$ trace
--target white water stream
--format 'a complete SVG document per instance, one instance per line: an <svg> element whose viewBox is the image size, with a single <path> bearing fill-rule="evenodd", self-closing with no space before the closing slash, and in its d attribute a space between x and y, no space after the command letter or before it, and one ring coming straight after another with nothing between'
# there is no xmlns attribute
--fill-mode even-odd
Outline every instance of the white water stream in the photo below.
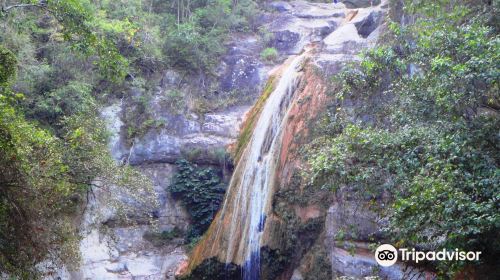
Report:
<svg viewBox="0 0 500 280"><path fill-rule="evenodd" d="M229 239L227 243L226 263L231 263L236 259L243 260L243 276L245 280L251 280L260 279L260 256L261 240L266 218L271 208L273 185L276 162L279 157L278 153L280 149L282 131L289 106L302 76L302 65L307 54L307 51L291 60L284 70L274 90L268 98L256 124L251 138L231 180L227 196L220 212L224 215L228 209L232 209L230 227L227 235ZM223 233L220 223L216 229L216 236Z"/></svg>

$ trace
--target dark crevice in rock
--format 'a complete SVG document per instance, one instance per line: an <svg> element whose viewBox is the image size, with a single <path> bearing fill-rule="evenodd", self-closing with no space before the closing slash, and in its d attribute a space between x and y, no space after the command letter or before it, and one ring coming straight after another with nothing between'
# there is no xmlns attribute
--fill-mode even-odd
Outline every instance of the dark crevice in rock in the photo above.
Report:
<svg viewBox="0 0 500 280"><path fill-rule="evenodd" d="M366 38L379 26L380 22L380 14L376 12L371 12L366 18L361 21L354 23L359 35L364 38Z"/></svg>

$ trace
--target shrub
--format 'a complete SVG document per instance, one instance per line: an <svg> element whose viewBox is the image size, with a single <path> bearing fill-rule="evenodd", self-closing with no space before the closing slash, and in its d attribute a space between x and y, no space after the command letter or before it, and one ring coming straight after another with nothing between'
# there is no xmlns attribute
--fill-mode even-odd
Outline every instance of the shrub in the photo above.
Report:
<svg viewBox="0 0 500 280"><path fill-rule="evenodd" d="M181 91L174 89L175 90L170 90L165 94L164 101L169 109L172 113L180 114L184 111L185 105L185 100L183 95Z"/></svg>
<svg viewBox="0 0 500 280"><path fill-rule="evenodd" d="M265 48L261 53L261 58L266 61L270 62L274 62L278 57L278 51L274 48Z"/></svg>
<svg viewBox="0 0 500 280"><path fill-rule="evenodd" d="M176 162L178 170L174 177L173 182L169 187L169 190L175 199L180 199L190 215L192 220L192 224L187 236L187 243L201 235L207 230L219 208L225 192L225 188L221 181L220 176L211 168L201 168L185 160L180 160Z"/></svg>
<svg viewBox="0 0 500 280"><path fill-rule="evenodd" d="M4 85L5 84L15 76L16 70L17 61L16 58L12 52L6 48L1 45L0 46L0 86Z"/></svg>
<svg viewBox="0 0 500 280"><path fill-rule="evenodd" d="M382 197L392 199L392 204L378 210L391 222L386 229L391 242L399 246L420 247L429 250L456 249L467 251L482 251L482 261L471 264L478 266L477 272L495 266L500 247L496 234L500 229L499 200L500 187L498 129L500 123L498 85L500 74L497 61L500 50L498 31L488 25L483 15L477 17L474 6L462 5L447 6L445 1L437 1L432 5L406 1L418 15L414 24L407 26L391 25L392 36L387 45L376 48L366 53L360 65L351 65L334 79L336 95L325 118L327 129L309 148L309 162L312 168L314 184L334 191L341 187L348 187L361 198L372 200L376 206ZM445 261L431 264L441 278L451 278L470 263Z"/></svg>

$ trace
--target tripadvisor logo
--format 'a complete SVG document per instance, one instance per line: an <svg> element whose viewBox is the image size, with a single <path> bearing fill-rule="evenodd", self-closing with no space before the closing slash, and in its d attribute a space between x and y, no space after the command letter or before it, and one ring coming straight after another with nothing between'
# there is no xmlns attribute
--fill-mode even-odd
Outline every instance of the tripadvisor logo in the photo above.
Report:
<svg viewBox="0 0 500 280"><path fill-rule="evenodd" d="M395 264L398 258L397 257L398 253L395 247L389 244L383 244L377 248L375 254L375 258L378 264L385 267L391 266Z"/></svg>
<svg viewBox="0 0 500 280"><path fill-rule="evenodd" d="M445 260L452 261L478 261L481 252L468 252L460 251L457 249L451 251L449 250L443 249L439 251L427 251L429 252L418 251L414 248L410 250L405 248L401 248L398 250L393 246L389 244L383 244L378 247L375 252L375 259L380 266L388 267L394 265L398 260L403 261L412 261L416 263L423 260L434 261L436 260L441 261Z"/></svg>

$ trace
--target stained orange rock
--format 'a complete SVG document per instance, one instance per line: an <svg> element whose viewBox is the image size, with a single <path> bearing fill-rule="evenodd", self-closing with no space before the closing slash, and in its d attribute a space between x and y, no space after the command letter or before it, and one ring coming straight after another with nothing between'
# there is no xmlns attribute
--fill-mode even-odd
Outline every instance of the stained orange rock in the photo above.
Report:
<svg viewBox="0 0 500 280"><path fill-rule="evenodd" d="M302 77L296 90L292 101L288 108L286 117L281 124L283 128L280 137L280 144L277 151L278 160L271 180L277 182L274 186L279 186L281 182L289 182L292 173L300 166L299 148L307 142L310 130L308 124L315 119L326 103L326 86L322 79L316 75L314 69L306 61L304 64ZM212 257L217 257L220 261L240 264L244 261L241 247L230 240L244 240L248 238L244 229L246 225L242 223L242 219L233 215L235 202L237 191L228 189L225 199L226 207L223 214L221 210L216 216L213 223L202 239L191 253L189 264L183 273L188 273L205 260ZM281 73L282 69L289 67L287 62L273 74L262 95L248 114L242 126L240 138L233 150L237 163L230 186L237 186L241 176L246 158L244 155L247 144L264 105ZM273 217L271 212L265 225L262 240L263 247L271 240L277 240L271 236L279 231L272 230L271 222L279 227L279 217ZM297 209L298 216L305 220L318 217L321 213L320 209L310 208ZM270 187L272 194L277 190Z"/></svg>
<svg viewBox="0 0 500 280"><path fill-rule="evenodd" d="M189 261L185 260L181 262L179 266L176 270L175 272L175 276L179 276L185 274L187 272L188 266L188 262Z"/></svg>
<svg viewBox="0 0 500 280"><path fill-rule="evenodd" d="M292 175L302 162L299 153L299 149L305 144L309 142L310 130L308 124L315 120L320 112L323 110L327 99L326 91L327 87L323 79L316 74L313 66L308 65L305 71L305 75L301 86L299 86L302 90L296 94L295 100L290 109L287 122L282 141L282 145L280 155L280 161L277 176L278 180L282 183L288 183Z"/></svg>

